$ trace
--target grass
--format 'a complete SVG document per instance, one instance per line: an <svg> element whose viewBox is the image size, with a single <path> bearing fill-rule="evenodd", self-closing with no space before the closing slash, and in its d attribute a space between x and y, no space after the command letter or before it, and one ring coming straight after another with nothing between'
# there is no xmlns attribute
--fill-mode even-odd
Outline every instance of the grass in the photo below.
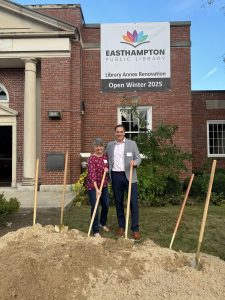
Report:
<svg viewBox="0 0 225 300"><path fill-rule="evenodd" d="M165 207L140 207L140 228L142 240L149 239L153 240L157 244L163 247L169 247L174 229L178 216L180 210L180 206L169 206ZM210 205L208 213L203 243L202 242L201 252L207 253L219 257L225 261L225 205L219 206ZM196 252L204 207L202 206L187 206L184 211L184 213L173 244L173 249L177 251L190 252ZM71 228L74 228L87 233L88 231L90 219L90 206L77 206L74 204L66 214L64 220L65 225L67 225ZM108 233L102 232L103 237L115 238L115 232L117 228L117 220L115 207L110 207L108 217L108 221L111 231Z"/></svg>

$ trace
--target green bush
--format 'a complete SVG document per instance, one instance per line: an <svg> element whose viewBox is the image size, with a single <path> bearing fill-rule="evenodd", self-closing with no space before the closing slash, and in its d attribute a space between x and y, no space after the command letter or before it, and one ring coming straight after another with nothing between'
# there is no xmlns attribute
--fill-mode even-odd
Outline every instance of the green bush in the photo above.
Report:
<svg viewBox="0 0 225 300"><path fill-rule="evenodd" d="M208 185L210 176L208 175L210 174L203 174L195 175L193 180L191 188L189 194L190 196L197 197L199 196L204 198L206 196L207 190ZM184 193L187 189L189 183L190 177L189 177L185 179L183 183L183 191Z"/></svg>
<svg viewBox="0 0 225 300"><path fill-rule="evenodd" d="M145 206L163 206L167 204L179 204L181 196L181 184L178 179L167 177L169 178L164 178L164 175L159 176L155 176L154 172L150 172L150 170L145 162L138 168L138 196L140 205Z"/></svg>
<svg viewBox="0 0 225 300"><path fill-rule="evenodd" d="M18 198L10 198L8 202L6 199L4 193L0 193L0 222L1 224L5 224L5 220L8 215L13 213L17 211L19 209L20 205L20 204L17 199Z"/></svg>
<svg viewBox="0 0 225 300"><path fill-rule="evenodd" d="M187 171L185 162L190 160L191 158L190 154L182 151L173 143L173 136L178 129L178 126L166 125L159 125L155 130L142 132L136 140L140 151L144 156L143 162L138 169L139 187L138 187L140 203L145 203L145 205L162 206L168 203L175 204L180 203L180 200L182 189L179 179L180 171Z"/></svg>
<svg viewBox="0 0 225 300"><path fill-rule="evenodd" d="M176 179L168 177L167 180L165 190L165 194L174 195L180 195L182 190L182 185L180 181Z"/></svg>
<svg viewBox="0 0 225 300"><path fill-rule="evenodd" d="M220 170L216 170L216 171L213 184L212 191L217 194L221 194L222 193L225 197L225 175L223 171L221 172Z"/></svg>
<svg viewBox="0 0 225 300"><path fill-rule="evenodd" d="M199 170L201 171L197 171L195 176L193 180L189 195L197 198L196 202L197 204L200 202L204 202L207 194L210 177L209 169L208 171L204 170ZM223 203L225 199L225 171L222 169L217 169L215 173L211 196L211 203L216 204L214 205L219 205ZM183 190L184 192L187 188L189 181L190 178L186 178L183 184Z"/></svg>
<svg viewBox="0 0 225 300"><path fill-rule="evenodd" d="M72 185L71 190L75 193L75 197L74 202L76 205L85 205L89 203L88 200L87 190L86 186L87 170L87 168L80 176L78 180L75 184Z"/></svg>

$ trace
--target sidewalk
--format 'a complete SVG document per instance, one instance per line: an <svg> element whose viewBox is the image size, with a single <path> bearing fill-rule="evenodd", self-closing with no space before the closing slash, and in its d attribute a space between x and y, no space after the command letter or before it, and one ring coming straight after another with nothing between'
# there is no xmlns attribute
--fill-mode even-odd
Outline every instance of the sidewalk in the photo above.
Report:
<svg viewBox="0 0 225 300"><path fill-rule="evenodd" d="M20 203L20 210L32 210L34 206L34 191L19 191L15 188L5 188L1 187L0 189L0 193L4 192L4 194L7 200L12 197L16 197L17 199ZM38 192L37 195L37 209L60 209L61 205L62 197L62 192ZM65 200L64 209L68 209L72 203L72 202L75 197L74 193L70 192L66 192L65 195Z"/></svg>

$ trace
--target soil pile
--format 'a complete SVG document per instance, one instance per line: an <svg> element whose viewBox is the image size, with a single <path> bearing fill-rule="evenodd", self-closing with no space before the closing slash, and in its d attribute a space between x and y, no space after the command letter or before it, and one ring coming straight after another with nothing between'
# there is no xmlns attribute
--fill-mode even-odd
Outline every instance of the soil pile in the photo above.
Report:
<svg viewBox="0 0 225 300"><path fill-rule="evenodd" d="M216 257L208 255L202 255L202 269L197 271L191 267L190 263L194 256L189 254L175 252L166 248L161 248L149 240L142 244L135 244L130 240L119 240L90 238L75 229L67 232L56 233L53 226L44 226L38 225L27 227L7 234L0 239L0 299L6 300L10 299L29 300L35 299L48 300L55 299L59 300L84 299L105 299L109 300L122 299L210 299L225 299L225 262Z"/></svg>

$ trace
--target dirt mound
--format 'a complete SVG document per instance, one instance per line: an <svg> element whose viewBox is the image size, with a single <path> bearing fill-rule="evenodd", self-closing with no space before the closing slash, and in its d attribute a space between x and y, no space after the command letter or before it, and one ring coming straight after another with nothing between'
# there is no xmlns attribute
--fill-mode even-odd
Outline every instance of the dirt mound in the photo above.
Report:
<svg viewBox="0 0 225 300"><path fill-rule="evenodd" d="M15 232L8 233L0 239L0 299L12 299L27 300L38 299L45 300L58 299L63 300L80 299L114 299L191 299L224 299L225 291L225 262L216 257L206 255L202 256L202 271L197 271L190 266L193 255L172 251L166 248L161 248L149 240L142 244L134 244L133 241L121 239L117 241L110 239L87 238L84 234L76 230L71 230L67 232L56 233L53 226L42 226L37 224L33 227L23 228Z"/></svg>

